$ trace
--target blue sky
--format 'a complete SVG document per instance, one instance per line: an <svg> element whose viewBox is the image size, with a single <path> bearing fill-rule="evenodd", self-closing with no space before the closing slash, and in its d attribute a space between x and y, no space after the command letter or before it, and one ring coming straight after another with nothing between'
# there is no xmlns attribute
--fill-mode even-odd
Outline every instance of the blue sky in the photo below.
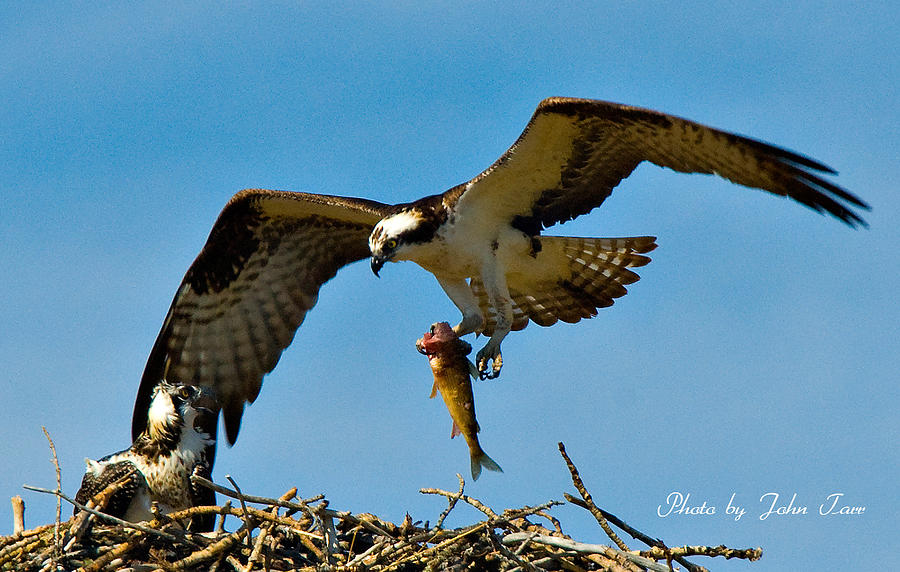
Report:
<svg viewBox="0 0 900 572"><path fill-rule="evenodd" d="M25 496L29 528L52 520L54 499L21 490L22 483L52 487L55 477L41 426L56 440L66 492L77 490L85 457L96 458L128 446L131 410L141 371L176 288L226 200L241 188L258 187L359 196L397 203L442 191L479 173L515 141L540 99L553 95L605 99L659 109L800 151L841 171L833 180L871 203L870 230L855 231L788 201L707 177L642 166L596 212L553 231L560 234L604 236L657 235L659 247L629 294L591 321L548 328L530 326L504 342L504 376L475 387L482 446L506 471L486 474L467 491L497 509L558 499L573 488L555 445L563 440L599 505L671 545L706 543L764 547L759 563L698 562L718 570L799 570L882 567L898 560L898 390L898 160L900 149L896 3L679 3L678 8L639 3L532 3L527 6L460 2L347 5L307 3L183 4L0 4L0 239L0 324L0 400L0 497ZM456 488L456 472L468 477L468 453L461 439L449 440L450 419L440 400L428 400L431 372L412 344L432 322L459 318L431 276L412 264L389 265L376 281L366 264L355 264L330 282L245 418L236 447L220 447L214 477L231 474L246 492L276 497L295 484L306 497L323 492L336 508L433 521L446 505L416 492L422 487ZM574 506L554 510L568 533L588 543L606 540L590 516ZM674 490L717 508L717 515L659 517L659 508ZM867 507L863 516L819 516L819 506L836 491L844 504ZM761 519L772 492L810 513ZM9 502L0 498L0 534L12 531ZM748 513L739 521L724 513L731 495ZM458 507L448 524L463 525L478 516Z"/></svg>

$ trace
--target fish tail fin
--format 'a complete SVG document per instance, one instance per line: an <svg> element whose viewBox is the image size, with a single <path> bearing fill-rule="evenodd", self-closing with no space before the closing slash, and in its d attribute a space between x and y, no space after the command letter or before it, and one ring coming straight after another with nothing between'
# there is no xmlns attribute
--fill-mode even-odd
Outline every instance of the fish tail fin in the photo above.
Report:
<svg viewBox="0 0 900 572"><path fill-rule="evenodd" d="M503 472L502 468L482 450L480 453L471 455L471 472L473 480L477 480L481 473L482 468L492 471L499 472Z"/></svg>

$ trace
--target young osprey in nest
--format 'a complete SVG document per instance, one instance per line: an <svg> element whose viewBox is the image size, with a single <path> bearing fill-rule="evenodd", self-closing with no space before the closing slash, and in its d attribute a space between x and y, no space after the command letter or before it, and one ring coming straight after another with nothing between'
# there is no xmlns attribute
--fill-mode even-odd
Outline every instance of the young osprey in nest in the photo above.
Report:
<svg viewBox="0 0 900 572"><path fill-rule="evenodd" d="M215 434L217 422L218 407L208 388L183 384L171 384L165 381L155 386L146 418L146 427L128 449L106 456L97 461L86 459L87 469L75 498L80 503L84 504L111 484L120 481L125 483L111 497L103 512L131 522L138 522L152 519L151 502L157 502L161 512L166 513L191 507L215 504L215 493L204 487L193 486L189 477L196 474L210 480L215 451ZM212 531L215 515L194 518L189 527L192 531Z"/></svg>
<svg viewBox="0 0 900 572"><path fill-rule="evenodd" d="M315 305L320 287L346 264L368 257L376 275L387 261L411 260L432 273L463 316L453 331L460 336L475 332L490 337L475 358L482 377L499 375L502 339L511 331L524 328L530 321L542 326L588 319L626 293L626 286L639 278L630 268L647 264L656 238L575 238L543 235L542 230L585 214L602 204L616 186L644 160L683 173L717 174L731 182L784 196L854 227L866 224L853 209L868 209L864 201L822 177L835 171L803 155L671 115L615 103L553 97L541 102L521 136L494 164L474 178L443 193L392 206L366 199L266 190L245 190L235 195L223 209L205 245L180 285L147 363L135 404L133 435L143 432L153 389L163 379L215 388L222 407L228 441L236 440L244 405L256 399L264 375L272 370L308 312Z"/></svg>

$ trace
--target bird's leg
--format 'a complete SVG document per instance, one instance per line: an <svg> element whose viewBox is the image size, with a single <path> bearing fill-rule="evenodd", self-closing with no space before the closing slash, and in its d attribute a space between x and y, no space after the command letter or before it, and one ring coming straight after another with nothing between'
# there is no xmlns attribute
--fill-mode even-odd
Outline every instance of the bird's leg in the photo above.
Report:
<svg viewBox="0 0 900 572"><path fill-rule="evenodd" d="M484 321L480 309L477 313L463 314L463 318L457 325L452 328L458 337L480 330L482 328Z"/></svg>
<svg viewBox="0 0 900 572"><path fill-rule="evenodd" d="M484 319L475 297L465 279L452 279L437 277L439 283L448 296L462 313L462 320L453 329L457 336L461 336L478 331L483 327Z"/></svg>
<svg viewBox="0 0 900 572"><path fill-rule="evenodd" d="M486 345L477 353L475 362L480 379L492 379L498 377L503 364L499 345L511 329L512 319L512 306L506 285L505 275L495 269L494 264L486 264L482 277L490 305L497 310L497 319L493 334ZM476 299L465 279L452 279L438 276L439 283L463 315L462 321L453 328L458 337L481 330L484 324L484 317Z"/></svg>
<svg viewBox="0 0 900 572"><path fill-rule="evenodd" d="M485 346L476 354L476 365L481 379L493 379L499 376L502 367L501 342L511 330L513 318L512 303L508 291L505 274L495 263L485 264L482 273L482 277L490 306L494 309L496 317L493 333Z"/></svg>

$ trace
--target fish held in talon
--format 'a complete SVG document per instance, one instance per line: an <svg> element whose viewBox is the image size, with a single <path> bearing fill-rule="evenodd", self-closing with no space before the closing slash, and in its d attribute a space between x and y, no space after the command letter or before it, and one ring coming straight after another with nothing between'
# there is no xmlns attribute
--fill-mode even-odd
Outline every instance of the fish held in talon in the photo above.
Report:
<svg viewBox="0 0 900 572"><path fill-rule="evenodd" d="M493 471L502 472L500 466L483 451L476 434L481 430L476 419L474 399L471 378L478 375L467 357L472 351L471 345L460 339L446 321L433 325L416 344L418 351L428 357L434 378L431 396L433 399L439 391L453 420L451 439L462 433L470 450L472 478L478 480L482 468Z"/></svg>

